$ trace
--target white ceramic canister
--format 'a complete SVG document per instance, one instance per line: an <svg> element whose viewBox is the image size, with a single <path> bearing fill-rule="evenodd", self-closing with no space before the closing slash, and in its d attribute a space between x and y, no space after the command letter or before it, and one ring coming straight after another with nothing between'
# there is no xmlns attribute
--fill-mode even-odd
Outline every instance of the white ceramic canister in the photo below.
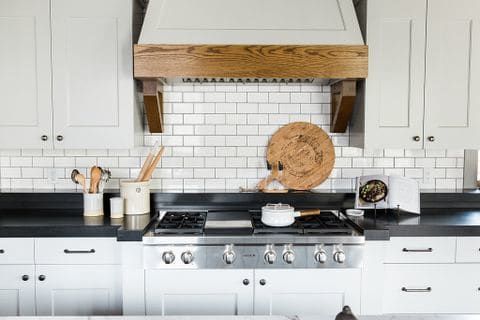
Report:
<svg viewBox="0 0 480 320"><path fill-rule="evenodd" d="M120 194L124 201L125 215L132 215L145 214L150 212L150 181L141 182L137 182L133 180L125 180L120 182Z"/></svg>
<svg viewBox="0 0 480 320"><path fill-rule="evenodd" d="M98 216L102 216L104 215L103 204L103 193L85 193L83 194L84 206L84 216L91 217Z"/></svg>

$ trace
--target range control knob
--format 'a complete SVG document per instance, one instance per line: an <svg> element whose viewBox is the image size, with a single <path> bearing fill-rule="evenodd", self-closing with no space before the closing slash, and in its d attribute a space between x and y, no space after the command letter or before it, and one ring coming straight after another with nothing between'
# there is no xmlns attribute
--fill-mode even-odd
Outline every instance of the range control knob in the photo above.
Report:
<svg viewBox="0 0 480 320"><path fill-rule="evenodd" d="M293 251L291 250L285 250L283 254L283 258L284 262L288 264L292 264L293 263L295 259L295 255Z"/></svg>
<svg viewBox="0 0 480 320"><path fill-rule="evenodd" d="M189 251L184 251L181 256L181 260L182 260L184 264L189 264L193 262L194 258L193 253Z"/></svg>
<svg viewBox="0 0 480 320"><path fill-rule="evenodd" d="M234 263L233 262L235 261L236 257L236 255L231 245L227 245L222 257L224 262L229 265Z"/></svg>
<svg viewBox="0 0 480 320"><path fill-rule="evenodd" d="M333 257L334 261L338 263L344 263L346 258L344 251L340 249L337 249L334 254Z"/></svg>
<svg viewBox="0 0 480 320"><path fill-rule="evenodd" d="M319 250L315 252L314 257L315 261L322 264L326 262L327 260L327 255L325 250L323 249L319 249Z"/></svg>
<svg viewBox="0 0 480 320"><path fill-rule="evenodd" d="M175 256L172 251L167 251L163 253L162 258L165 264L170 264L174 262L175 258Z"/></svg>
<svg viewBox="0 0 480 320"><path fill-rule="evenodd" d="M265 252L264 257L265 262L269 264L273 264L274 263L276 259L276 255L275 251L271 250L269 250Z"/></svg>

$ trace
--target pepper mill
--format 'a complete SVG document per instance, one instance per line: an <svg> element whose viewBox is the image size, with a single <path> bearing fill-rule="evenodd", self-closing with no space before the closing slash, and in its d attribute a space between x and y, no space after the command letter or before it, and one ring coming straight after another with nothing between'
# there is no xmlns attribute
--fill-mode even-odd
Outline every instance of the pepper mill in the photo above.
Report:
<svg viewBox="0 0 480 320"><path fill-rule="evenodd" d="M342 312L341 312L336 316L335 320L358 320L352 312L349 306L344 306Z"/></svg>

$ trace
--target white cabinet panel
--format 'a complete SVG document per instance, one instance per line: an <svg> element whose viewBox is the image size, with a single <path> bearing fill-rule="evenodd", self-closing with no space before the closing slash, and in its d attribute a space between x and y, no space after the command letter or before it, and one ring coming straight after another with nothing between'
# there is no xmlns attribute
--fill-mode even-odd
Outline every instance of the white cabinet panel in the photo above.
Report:
<svg viewBox="0 0 480 320"><path fill-rule="evenodd" d="M467 148L472 149L480 147L480 142L478 138L480 134L480 95L476 92L480 85L480 2L476 0L463 0L455 1L454 6L450 0L431 0L428 5L426 67L425 100L425 136L434 137L434 142L426 140L425 148Z"/></svg>
<svg viewBox="0 0 480 320"><path fill-rule="evenodd" d="M480 237L458 237L457 240L456 263L469 263L473 262L480 263Z"/></svg>
<svg viewBox="0 0 480 320"><path fill-rule="evenodd" d="M451 263L455 262L456 242L456 237L392 237L388 243L387 248L385 262L388 263Z"/></svg>
<svg viewBox="0 0 480 320"><path fill-rule="evenodd" d="M132 67L132 0L108 0L100 2L93 0L52 0L52 49L53 77L54 136L62 136L64 140L55 139L55 148L117 148L132 147L134 138L134 93Z"/></svg>
<svg viewBox="0 0 480 320"><path fill-rule="evenodd" d="M79 266L71 265L36 265L36 307L37 315L42 316L76 316L99 315L117 315L121 314L121 278L119 266L99 265L83 265Z"/></svg>
<svg viewBox="0 0 480 320"><path fill-rule="evenodd" d="M469 295L461 288L465 286L461 278L467 276L462 274L465 270L461 265L449 264L393 264L385 266L384 297L384 313L466 313L464 299Z"/></svg>
<svg viewBox="0 0 480 320"><path fill-rule="evenodd" d="M240 269L234 270L146 270L145 283L146 289L146 315L244 315L253 314L253 271ZM248 280L248 284L244 284L244 280Z"/></svg>
<svg viewBox="0 0 480 320"><path fill-rule="evenodd" d="M324 269L320 270L298 269L289 269L287 270L255 270L255 299L254 306L256 315L298 315L302 316L317 315L336 315L344 305L348 305L354 310L360 310L360 288L361 274L360 269Z"/></svg>
<svg viewBox="0 0 480 320"><path fill-rule="evenodd" d="M52 146L51 132L52 130L50 51L50 0L0 0L0 115L0 148L47 148ZM47 135L48 141L41 140L43 135Z"/></svg>
<svg viewBox="0 0 480 320"><path fill-rule="evenodd" d="M115 238L62 238L62 242L55 238L39 238L35 240L35 263L40 264L94 264L98 265L103 264L120 264L121 256L119 245Z"/></svg>
<svg viewBox="0 0 480 320"><path fill-rule="evenodd" d="M31 316L35 315L35 282L34 265L4 265L0 267L0 316Z"/></svg>
<svg viewBox="0 0 480 320"><path fill-rule="evenodd" d="M422 148L424 98L424 69L426 0L410 0L404 1L388 0L368 0L367 40L369 47L369 76L366 83L365 120L365 147L385 148ZM419 141L415 141L415 136L419 136Z"/></svg>
<svg viewBox="0 0 480 320"><path fill-rule="evenodd" d="M34 264L34 240L31 238L0 238L0 265L5 264Z"/></svg>
<svg viewBox="0 0 480 320"><path fill-rule="evenodd" d="M457 265L458 270L456 274L459 278L459 285L460 293L455 295L456 299L454 300L460 305L456 308L462 313L480 313L480 277L479 273L480 265L478 264L465 264L461 265Z"/></svg>

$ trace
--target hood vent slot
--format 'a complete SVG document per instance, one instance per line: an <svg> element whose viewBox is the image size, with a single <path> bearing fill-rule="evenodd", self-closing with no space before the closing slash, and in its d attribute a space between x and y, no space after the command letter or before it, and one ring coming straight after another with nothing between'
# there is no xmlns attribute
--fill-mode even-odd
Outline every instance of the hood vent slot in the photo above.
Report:
<svg viewBox="0 0 480 320"><path fill-rule="evenodd" d="M222 84L222 83L226 84L228 83L233 84L237 83L246 84L251 84L249 83L257 84L261 83L270 84L274 84L278 83L279 84L310 83L314 83L316 79L312 78L306 78L302 79L298 78L294 79L292 78L288 79L278 78L261 78L263 79L257 78L182 78L182 83L200 83L198 84L207 83L218 83Z"/></svg>

